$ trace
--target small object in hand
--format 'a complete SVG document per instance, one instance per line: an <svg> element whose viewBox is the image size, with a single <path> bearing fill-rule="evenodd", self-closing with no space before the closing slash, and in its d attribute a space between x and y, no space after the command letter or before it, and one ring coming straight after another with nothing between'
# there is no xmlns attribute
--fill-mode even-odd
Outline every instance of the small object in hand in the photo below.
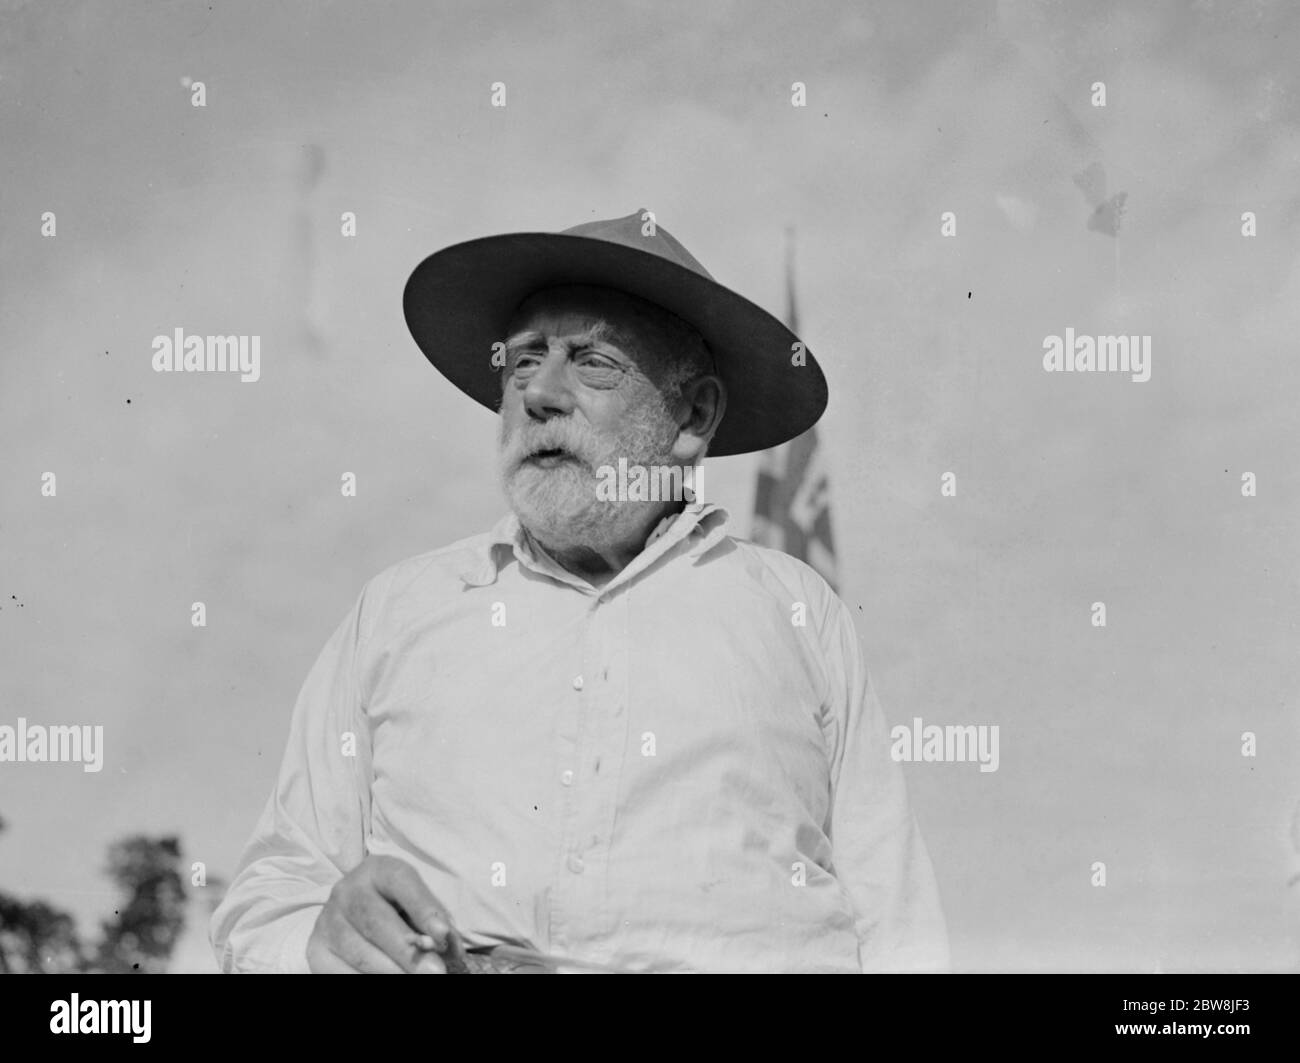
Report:
<svg viewBox="0 0 1300 1063"><path fill-rule="evenodd" d="M626 973L616 968L541 952L535 950L509 945L477 946L464 950L464 962L468 973L499 974L597 973Z"/></svg>
<svg viewBox="0 0 1300 1063"><path fill-rule="evenodd" d="M562 973L627 973L614 968L510 945L485 945L466 948L460 936L454 929L448 937L446 949L440 954L448 974L539 974ZM434 940L428 935L418 934L412 940L413 947L425 951L436 951Z"/></svg>

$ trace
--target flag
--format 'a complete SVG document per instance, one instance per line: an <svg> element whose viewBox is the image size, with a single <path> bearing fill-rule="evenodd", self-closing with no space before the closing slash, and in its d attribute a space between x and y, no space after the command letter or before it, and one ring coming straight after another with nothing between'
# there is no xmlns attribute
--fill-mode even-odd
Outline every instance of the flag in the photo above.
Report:
<svg viewBox="0 0 1300 1063"><path fill-rule="evenodd" d="M752 537L754 542L784 551L808 563L834 588L837 575L829 506L829 479L815 425L786 443L762 452L759 464ZM793 233L787 229L786 258L786 325L798 336L793 263Z"/></svg>

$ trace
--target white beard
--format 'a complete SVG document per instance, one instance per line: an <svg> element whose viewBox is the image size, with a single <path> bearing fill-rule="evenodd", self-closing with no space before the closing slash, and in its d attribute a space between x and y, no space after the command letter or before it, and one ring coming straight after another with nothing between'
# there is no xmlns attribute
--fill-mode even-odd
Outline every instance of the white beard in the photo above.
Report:
<svg viewBox="0 0 1300 1063"><path fill-rule="evenodd" d="M652 466L669 464L678 428L662 399L635 407L613 439L596 434L586 422L563 418L541 425L530 425L507 439L502 422L500 472L507 499L522 525L544 546L558 551L585 547L600 552L624 542L664 507L662 502L615 501L599 499L597 470L603 466L616 467L621 457L630 465ZM538 439L570 450L579 457L548 468L519 460Z"/></svg>

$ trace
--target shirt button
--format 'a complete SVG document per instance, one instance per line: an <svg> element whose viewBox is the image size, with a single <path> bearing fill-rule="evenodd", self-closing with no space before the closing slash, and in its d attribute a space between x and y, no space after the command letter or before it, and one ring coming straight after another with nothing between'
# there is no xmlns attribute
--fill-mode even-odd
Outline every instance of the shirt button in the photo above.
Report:
<svg viewBox="0 0 1300 1063"><path fill-rule="evenodd" d="M575 874L581 874L585 868L585 864L581 857L575 854L568 857L567 862L567 866L570 871Z"/></svg>
<svg viewBox="0 0 1300 1063"><path fill-rule="evenodd" d="M564 770L561 775L561 781L564 786L569 786L573 783L574 777L574 772L571 770Z"/></svg>
<svg viewBox="0 0 1300 1063"><path fill-rule="evenodd" d="M575 690L582 690L584 683L583 678L580 674L573 679L573 686Z"/></svg>

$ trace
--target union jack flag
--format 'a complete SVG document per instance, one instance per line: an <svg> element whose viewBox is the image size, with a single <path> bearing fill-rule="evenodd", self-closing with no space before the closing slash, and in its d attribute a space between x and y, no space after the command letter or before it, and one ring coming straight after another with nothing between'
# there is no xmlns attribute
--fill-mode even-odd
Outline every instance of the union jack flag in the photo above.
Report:
<svg viewBox="0 0 1300 1063"><path fill-rule="evenodd" d="M784 551L810 564L834 588L837 582L836 563L830 514L828 473L816 430L814 426L788 442L762 452L759 465L752 536L754 542ZM793 263L793 233L787 229L786 260L786 324L798 336Z"/></svg>

